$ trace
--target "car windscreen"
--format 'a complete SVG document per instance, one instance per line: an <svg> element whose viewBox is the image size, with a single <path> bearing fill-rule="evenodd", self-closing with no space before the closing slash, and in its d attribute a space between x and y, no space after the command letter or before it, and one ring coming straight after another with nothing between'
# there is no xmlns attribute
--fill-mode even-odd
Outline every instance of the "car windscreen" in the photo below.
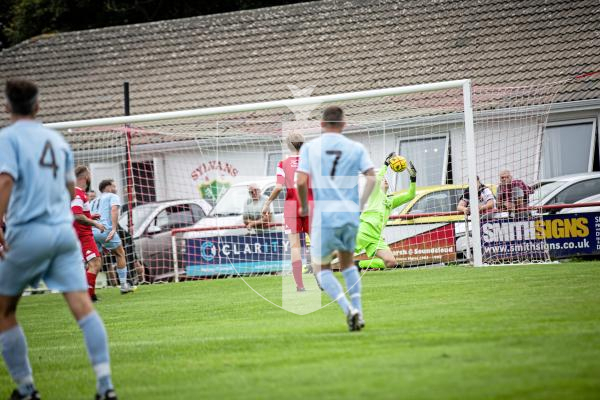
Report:
<svg viewBox="0 0 600 400"><path fill-rule="evenodd" d="M542 182L538 183L533 186L534 191L530 198L529 204L537 204L550 193L561 186L566 182L563 181L556 181L552 182Z"/></svg>
<svg viewBox="0 0 600 400"><path fill-rule="evenodd" d="M218 217L240 215L243 213L244 207L249 197L247 186L243 185L244 186L234 186L229 189L218 202L209 215Z"/></svg>
<svg viewBox="0 0 600 400"><path fill-rule="evenodd" d="M133 223L134 229L137 229L148 217L157 207L157 204L143 204L136 207L132 209ZM129 230L128 221L129 213L125 211L119 218L119 225L124 229Z"/></svg>

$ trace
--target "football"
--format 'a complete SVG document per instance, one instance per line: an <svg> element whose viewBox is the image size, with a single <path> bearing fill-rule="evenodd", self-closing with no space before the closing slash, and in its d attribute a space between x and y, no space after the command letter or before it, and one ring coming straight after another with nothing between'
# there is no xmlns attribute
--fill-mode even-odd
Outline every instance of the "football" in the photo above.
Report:
<svg viewBox="0 0 600 400"><path fill-rule="evenodd" d="M407 161L404 157L397 155L393 157L390 160L389 164L390 168L396 172L401 172L405 170L407 166Z"/></svg>

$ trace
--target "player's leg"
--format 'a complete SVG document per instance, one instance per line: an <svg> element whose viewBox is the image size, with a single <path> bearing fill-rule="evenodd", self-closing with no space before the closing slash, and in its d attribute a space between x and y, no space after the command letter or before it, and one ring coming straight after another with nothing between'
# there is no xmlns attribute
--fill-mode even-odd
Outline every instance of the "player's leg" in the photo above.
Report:
<svg viewBox="0 0 600 400"><path fill-rule="evenodd" d="M356 241L356 251L357 253L364 250L369 259L367 260L360 260L358 264L360 268L380 269L384 269L386 265L385 260L374 257L379 249L390 249L381 237L380 231L376 230L369 224L361 223L359 229Z"/></svg>
<svg viewBox="0 0 600 400"><path fill-rule="evenodd" d="M88 293L92 301L97 301L98 299L95 292L96 284L97 274L101 271L102 267L101 257L96 257L87 262L86 276L88 284Z"/></svg>
<svg viewBox="0 0 600 400"><path fill-rule="evenodd" d="M348 320L348 326L351 331L359 330L365 325L362 315L362 304L361 300L362 290L361 277L358 268L353 264L354 253L350 251L339 251L338 256L340 263L340 268L345 281L348 295L350 299L351 311L347 314Z"/></svg>
<svg viewBox="0 0 600 400"><path fill-rule="evenodd" d="M56 254L44 276L45 281L49 288L61 291L82 332L89 357L97 378L97 393L104 394L113 391L110 373L107 334L102 321L94 309L90 298L87 292L87 283L77 245L74 239L74 232L69 224L59 228L59 234L54 245L56 250Z"/></svg>
<svg viewBox="0 0 600 400"><path fill-rule="evenodd" d="M340 241L338 255L340 262L340 268L345 281L348 294L351 302L352 310L348 317L348 326L351 331L360 330L364 325L364 320L362 316L362 288L361 277L358 269L354 264L354 250L356 249L357 227L347 225L340 230L339 235Z"/></svg>
<svg viewBox="0 0 600 400"><path fill-rule="evenodd" d="M120 290L122 294L133 292L136 288L131 286L127 281L127 268L126 257L125 252L123 246L119 244L119 245L111 250L112 254L115 256L117 265L117 273L120 283Z"/></svg>
<svg viewBox="0 0 600 400"><path fill-rule="evenodd" d="M98 394L106 397L107 392L115 391L112 383L107 333L102 320L93 307L91 300L86 292L78 291L64 293L63 295L84 336L84 339L89 358L97 378L96 390Z"/></svg>
<svg viewBox="0 0 600 400"><path fill-rule="evenodd" d="M95 291L97 274L101 271L102 265L102 259L98 247L92 235L88 237L80 237L80 241L84 258L86 265L86 276L88 284L88 293L92 301L97 301L97 299Z"/></svg>
<svg viewBox="0 0 600 400"><path fill-rule="evenodd" d="M14 227L9 230L6 239L10 246L10 251L6 252L4 260L0 260L0 345L4 361L11 376L18 386L11 398L28 398L35 399L39 398L35 389L31 367L28 357L28 347L24 333L16 318L16 309L23 290L29 285L36 285L50 264L49 258L53 253L53 243L50 239L57 233L39 224L29 224L22 227ZM77 258L81 266L81 254L77 252Z"/></svg>
<svg viewBox="0 0 600 400"><path fill-rule="evenodd" d="M384 264L384 266L388 268L392 268L396 266L397 265L396 260L393 254L387 245L386 248L378 249L376 253L376 258L381 259Z"/></svg>
<svg viewBox="0 0 600 400"><path fill-rule="evenodd" d="M289 238L291 255L292 267L292 272L296 286L298 291L304 291L304 286L302 276L302 249L300 237L300 233L289 233L288 238Z"/></svg>
<svg viewBox="0 0 600 400"><path fill-rule="evenodd" d="M363 260L359 261L359 267L362 268L379 269L392 268L396 266L397 264L392 252L387 245L383 241L378 245L373 245L372 248L367 250L367 255L372 258L367 260Z"/></svg>
<svg viewBox="0 0 600 400"><path fill-rule="evenodd" d="M35 399L39 398L34 384L32 370L28 356L28 348L26 338L23 331L16 318L16 309L21 295L15 296L8 296L0 295L0 343L2 350L2 355L10 375L15 382L17 386L11 398L28 398Z"/></svg>
<svg viewBox="0 0 600 400"><path fill-rule="evenodd" d="M134 268L135 268L138 279L138 283L142 284L146 283L145 276L145 267L143 263L135 257L134 262Z"/></svg>
<svg viewBox="0 0 600 400"><path fill-rule="evenodd" d="M358 311L354 309L345 294L342 286L333 273L331 269L331 261L335 250L338 250L338 255L341 265L345 265L352 264L355 240L353 237L350 248L341 237L345 236L340 228L326 228L322 227L317 229L313 229L312 234L311 250L313 262L313 267L317 272L317 279L321 287L332 299L336 301L346 316L350 330L358 330ZM350 234L355 236L356 228Z"/></svg>

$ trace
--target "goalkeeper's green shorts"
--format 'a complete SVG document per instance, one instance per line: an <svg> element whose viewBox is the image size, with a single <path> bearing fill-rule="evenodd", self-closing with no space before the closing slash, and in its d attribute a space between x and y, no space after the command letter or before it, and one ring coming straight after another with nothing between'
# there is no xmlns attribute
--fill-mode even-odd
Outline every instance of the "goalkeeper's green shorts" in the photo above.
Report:
<svg viewBox="0 0 600 400"><path fill-rule="evenodd" d="M375 232L374 230L364 226L361 224L357 235L356 242L355 253L358 254L364 251L368 257L374 257L378 250L390 250L389 246L381 236L379 232Z"/></svg>

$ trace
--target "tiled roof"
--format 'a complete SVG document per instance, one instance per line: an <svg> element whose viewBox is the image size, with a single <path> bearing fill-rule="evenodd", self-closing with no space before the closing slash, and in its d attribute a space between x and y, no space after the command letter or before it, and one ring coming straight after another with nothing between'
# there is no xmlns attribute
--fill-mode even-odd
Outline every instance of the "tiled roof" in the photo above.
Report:
<svg viewBox="0 0 600 400"><path fill-rule="evenodd" d="M512 86L569 79L583 72L600 71L600 2L596 0L477 0L347 1L328 0L315 2L175 20L41 36L0 52L0 78L27 77L39 83L43 97L41 118L46 122L118 116L123 114L122 81L129 81L131 89L131 114L139 114L292 98L288 83L301 87L316 85L313 95L319 95L466 78L481 86ZM599 79L579 84L564 85L557 98L558 102L600 98Z"/></svg>

